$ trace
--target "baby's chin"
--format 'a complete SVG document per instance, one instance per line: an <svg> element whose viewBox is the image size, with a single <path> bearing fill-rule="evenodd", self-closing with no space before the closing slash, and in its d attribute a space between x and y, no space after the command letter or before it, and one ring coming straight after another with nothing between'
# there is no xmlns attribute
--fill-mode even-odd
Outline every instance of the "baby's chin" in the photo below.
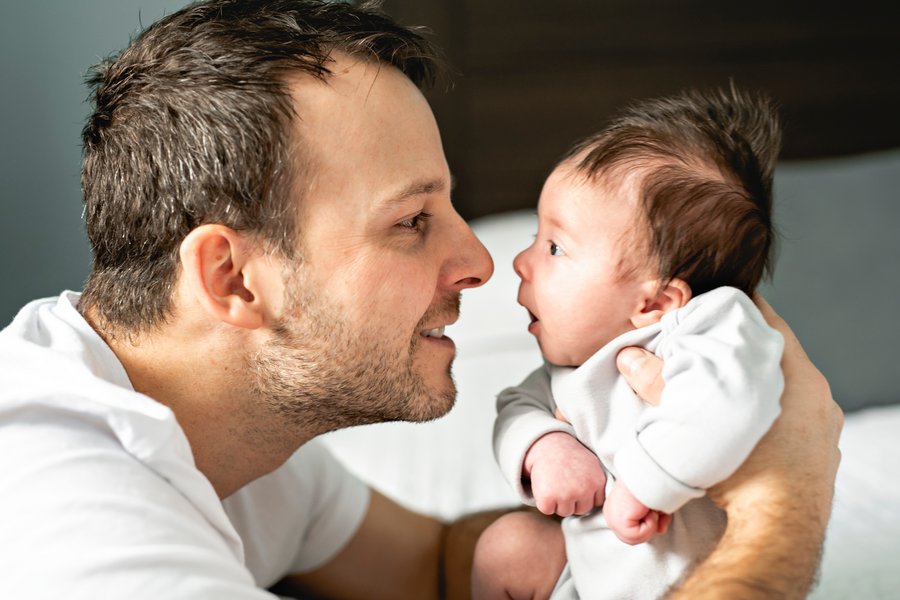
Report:
<svg viewBox="0 0 900 600"><path fill-rule="evenodd" d="M544 360L551 364L562 367L570 367L577 368L583 364L600 349L603 345L598 346L588 345L578 348L573 347L572 343L566 344L558 344L551 341L542 340L538 339L538 344Z"/></svg>
<svg viewBox="0 0 900 600"><path fill-rule="evenodd" d="M553 351L552 347L545 350L545 347L538 341L544 360L553 365L561 367L577 367L584 363L587 358L581 358L570 353L560 352Z"/></svg>

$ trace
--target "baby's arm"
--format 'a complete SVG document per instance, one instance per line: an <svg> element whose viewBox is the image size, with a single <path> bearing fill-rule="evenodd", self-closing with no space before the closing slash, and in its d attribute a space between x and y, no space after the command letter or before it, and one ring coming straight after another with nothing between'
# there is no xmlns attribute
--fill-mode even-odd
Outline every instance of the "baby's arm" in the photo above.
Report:
<svg viewBox="0 0 900 600"><path fill-rule="evenodd" d="M569 423L555 418L549 376L545 367L535 371L518 386L506 389L497 398L498 415L494 431L494 450L500 469L525 503L536 505L543 513L564 516L586 513L603 502L605 475L597 457L574 437L574 430Z"/></svg>
<svg viewBox="0 0 900 600"><path fill-rule="evenodd" d="M626 486L621 481L617 481L606 499L603 509L607 524L620 540L628 544L634 545L649 541L655 534L664 534L672 520L671 515L648 508L632 495Z"/></svg>

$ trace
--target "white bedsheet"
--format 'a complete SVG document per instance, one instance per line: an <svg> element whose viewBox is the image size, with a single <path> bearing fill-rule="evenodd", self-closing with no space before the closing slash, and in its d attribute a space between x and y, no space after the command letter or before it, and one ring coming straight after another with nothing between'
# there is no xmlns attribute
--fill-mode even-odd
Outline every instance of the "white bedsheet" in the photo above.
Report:
<svg viewBox="0 0 900 600"><path fill-rule="evenodd" d="M859 599L883 600L900 598L900 405L873 408L847 415L841 441L842 461L836 484L836 494L823 559L820 584L810 597L818 600Z"/></svg>

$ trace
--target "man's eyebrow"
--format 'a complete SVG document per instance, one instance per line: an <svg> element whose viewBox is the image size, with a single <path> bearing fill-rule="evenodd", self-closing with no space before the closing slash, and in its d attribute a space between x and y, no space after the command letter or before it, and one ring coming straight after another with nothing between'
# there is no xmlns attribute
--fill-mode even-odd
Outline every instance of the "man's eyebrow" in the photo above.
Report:
<svg viewBox="0 0 900 600"><path fill-rule="evenodd" d="M417 195L439 193L446 189L447 182L443 179L428 179L415 181L401 188L396 192L388 195L381 203L385 208L401 202L410 197ZM455 186L455 179L451 175L450 184L451 191Z"/></svg>

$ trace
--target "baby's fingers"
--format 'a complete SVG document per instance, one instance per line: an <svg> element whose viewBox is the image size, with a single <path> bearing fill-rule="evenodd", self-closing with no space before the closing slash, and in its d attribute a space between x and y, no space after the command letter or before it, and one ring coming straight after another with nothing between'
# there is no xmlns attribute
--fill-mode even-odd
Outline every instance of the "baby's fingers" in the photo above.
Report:
<svg viewBox="0 0 900 600"><path fill-rule="evenodd" d="M657 533L662 534L666 532L671 523L673 518L671 514L663 513L659 513L659 517L657 527Z"/></svg>

